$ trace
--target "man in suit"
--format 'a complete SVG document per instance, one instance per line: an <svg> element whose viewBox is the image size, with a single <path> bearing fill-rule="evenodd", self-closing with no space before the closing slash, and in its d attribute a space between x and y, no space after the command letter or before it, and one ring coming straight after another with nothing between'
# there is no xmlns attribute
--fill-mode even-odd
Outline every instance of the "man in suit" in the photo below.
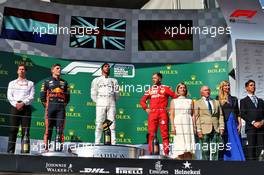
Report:
<svg viewBox="0 0 264 175"><path fill-rule="evenodd" d="M218 160L218 156L219 151L218 148L218 144L221 140L220 135L223 135L224 131L224 119L220 105L218 101L216 100L212 100L210 97L210 88L207 86L202 86L200 90L200 91L202 98L194 102L194 115L196 119L196 131L201 144L202 144L202 159L205 160Z"/></svg>
<svg viewBox="0 0 264 175"><path fill-rule="evenodd" d="M246 131L248 143L248 159L251 160L256 160L257 158L260 154L262 149L264 149L264 104L263 100L255 96L255 91L256 89L254 80L248 80L245 84L246 92L247 90L247 95L245 98L241 99L240 104L241 117L246 121Z"/></svg>

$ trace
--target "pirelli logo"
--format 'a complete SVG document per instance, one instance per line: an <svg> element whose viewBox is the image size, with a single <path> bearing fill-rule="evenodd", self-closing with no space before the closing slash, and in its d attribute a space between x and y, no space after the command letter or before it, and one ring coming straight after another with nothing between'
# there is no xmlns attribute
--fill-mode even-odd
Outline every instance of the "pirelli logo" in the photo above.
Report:
<svg viewBox="0 0 264 175"><path fill-rule="evenodd" d="M139 168L129 167L116 167L116 174L143 174L143 168Z"/></svg>

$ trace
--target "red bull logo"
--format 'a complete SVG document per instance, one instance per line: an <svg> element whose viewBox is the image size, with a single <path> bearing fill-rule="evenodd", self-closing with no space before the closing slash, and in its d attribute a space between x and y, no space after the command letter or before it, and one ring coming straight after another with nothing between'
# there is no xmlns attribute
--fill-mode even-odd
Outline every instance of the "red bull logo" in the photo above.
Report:
<svg viewBox="0 0 264 175"><path fill-rule="evenodd" d="M59 88L56 88L52 90L52 92L57 93L63 93L63 89Z"/></svg>

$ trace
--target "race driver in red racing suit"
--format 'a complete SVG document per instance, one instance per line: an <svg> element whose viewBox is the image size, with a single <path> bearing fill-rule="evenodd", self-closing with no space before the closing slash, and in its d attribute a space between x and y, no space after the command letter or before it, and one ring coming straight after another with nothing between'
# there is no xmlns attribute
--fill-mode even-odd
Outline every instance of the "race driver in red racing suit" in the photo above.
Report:
<svg viewBox="0 0 264 175"><path fill-rule="evenodd" d="M140 104L144 110L148 113L148 135L149 133L148 141L149 153L152 154L152 141L154 137L154 135L157 131L158 130L158 126L160 126L160 130L162 138L163 148L164 153L167 157L169 153L169 132L168 134L169 126L169 121L167 113L168 99L170 98L168 97L177 98L176 94L171 90L169 86L163 85L161 85L162 75L161 73L154 73L152 77L153 84L154 84L149 90L145 92L144 96L140 99ZM149 98L149 109L146 103Z"/></svg>

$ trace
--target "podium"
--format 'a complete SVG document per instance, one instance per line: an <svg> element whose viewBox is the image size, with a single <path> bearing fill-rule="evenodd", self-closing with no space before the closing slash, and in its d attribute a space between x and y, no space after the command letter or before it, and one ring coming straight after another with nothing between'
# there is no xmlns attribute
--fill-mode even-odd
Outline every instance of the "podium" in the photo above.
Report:
<svg viewBox="0 0 264 175"><path fill-rule="evenodd" d="M86 146L80 147L71 150L72 153L78 155L78 157L87 157L106 158L130 158L134 159L144 155L145 154L145 150L144 149L132 146L118 145L90 145Z"/></svg>

